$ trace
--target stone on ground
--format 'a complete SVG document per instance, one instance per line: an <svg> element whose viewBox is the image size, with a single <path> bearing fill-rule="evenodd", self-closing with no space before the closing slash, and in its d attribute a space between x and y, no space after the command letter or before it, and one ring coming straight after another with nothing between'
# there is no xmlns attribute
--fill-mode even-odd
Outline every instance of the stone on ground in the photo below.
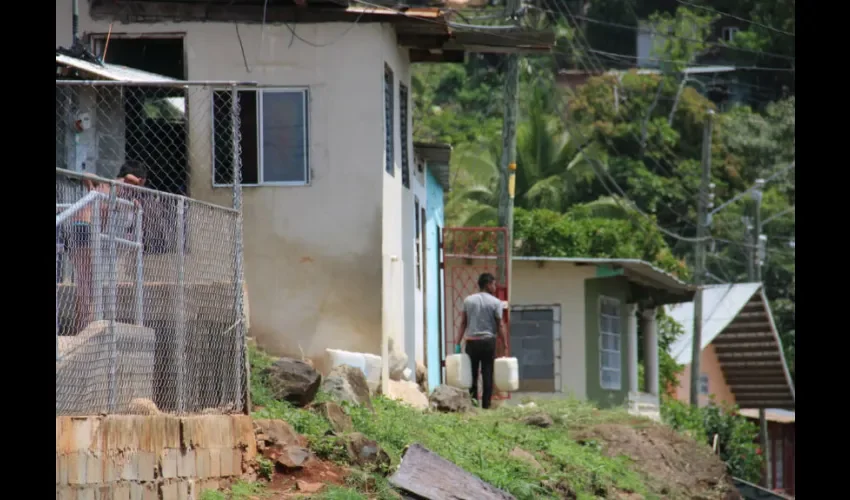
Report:
<svg viewBox="0 0 850 500"><path fill-rule="evenodd" d="M427 369L422 363L418 362L416 364L416 382L420 389L424 394L428 394Z"/></svg>
<svg viewBox="0 0 850 500"><path fill-rule="evenodd" d="M370 392L365 376L362 371L358 368L346 365L341 365L334 368L326 378L322 385L322 390L330 395L333 399L341 402L346 401L352 404L364 406L371 409L373 408L371 403Z"/></svg>
<svg viewBox="0 0 850 500"><path fill-rule="evenodd" d="M546 428L551 427L554 423L553 419L547 414L543 413L538 413L524 417L522 420L525 424L542 428Z"/></svg>
<svg viewBox="0 0 850 500"><path fill-rule="evenodd" d="M350 463L369 471L387 472L390 465L390 457L380 446L376 441L369 439L363 434L355 432L347 435L342 438L342 443L346 451L347 456Z"/></svg>
<svg viewBox="0 0 850 500"><path fill-rule="evenodd" d="M321 375L310 364L296 359L283 357L276 361L272 366L264 371L273 397L287 401L297 406L305 406L313 400L321 383Z"/></svg>
<svg viewBox="0 0 850 500"><path fill-rule="evenodd" d="M390 380L388 386L388 398L400 401L412 407L424 410L428 408L429 404L428 397L421 391L419 386L415 383L410 381L398 381Z"/></svg>
<svg viewBox="0 0 850 500"><path fill-rule="evenodd" d="M430 407L438 411L445 412L466 412L474 410L471 397L468 391L443 384L437 387L429 397Z"/></svg>
<svg viewBox="0 0 850 500"><path fill-rule="evenodd" d="M338 434L353 432L354 428L353 423L351 418L340 405L334 402L323 402L314 405L313 407L317 413L323 416L330 424L333 431Z"/></svg>

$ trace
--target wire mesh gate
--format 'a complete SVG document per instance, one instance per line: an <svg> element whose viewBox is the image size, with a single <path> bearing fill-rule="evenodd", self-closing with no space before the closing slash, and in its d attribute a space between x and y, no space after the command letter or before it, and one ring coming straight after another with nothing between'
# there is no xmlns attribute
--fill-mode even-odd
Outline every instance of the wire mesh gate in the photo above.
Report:
<svg viewBox="0 0 850 500"><path fill-rule="evenodd" d="M446 355L453 352L454 340L462 322L463 304L466 297L478 291L478 278L483 273L490 273L497 277L497 298L507 302L510 280L506 246L508 242L507 230L503 228L458 227L443 229L441 245L441 266L444 272L445 328L442 363L444 367ZM510 355L510 335L507 331L504 345L497 344L497 357ZM510 328L509 308L503 312L503 319L508 330ZM510 393L494 393L493 399L510 399Z"/></svg>

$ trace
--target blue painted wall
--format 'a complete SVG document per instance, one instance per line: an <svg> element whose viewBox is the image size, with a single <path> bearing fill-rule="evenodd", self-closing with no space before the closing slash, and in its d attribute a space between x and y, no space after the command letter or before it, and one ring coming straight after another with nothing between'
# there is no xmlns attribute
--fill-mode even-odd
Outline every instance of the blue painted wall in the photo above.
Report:
<svg viewBox="0 0 850 500"><path fill-rule="evenodd" d="M441 365L441 349L439 336L443 315L440 309L441 304L440 297L443 291L438 278L440 273L439 264L438 232L442 231L444 220L444 195L442 187L432 173L426 169L426 244L425 255L426 263L425 267L426 275L426 309L427 345L426 349L429 391L440 385Z"/></svg>

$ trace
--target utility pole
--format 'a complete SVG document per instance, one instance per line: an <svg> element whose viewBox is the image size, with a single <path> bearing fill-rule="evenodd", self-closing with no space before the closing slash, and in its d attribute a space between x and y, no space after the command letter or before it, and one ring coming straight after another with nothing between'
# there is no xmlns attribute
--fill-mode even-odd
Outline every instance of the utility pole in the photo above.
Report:
<svg viewBox="0 0 850 500"><path fill-rule="evenodd" d="M502 138L501 173L500 194L498 210L498 225L507 229L507 236L499 242L499 255L505 255L504 259L497 259L497 279L499 283L506 284L506 277L511 276L513 241L513 209L515 189L517 119L518 110L519 56L515 54L508 54L505 61L506 65L506 70L504 92L504 116ZM506 6L508 17L514 21L520 6L518 0L507 0Z"/></svg>
<svg viewBox="0 0 850 500"><path fill-rule="evenodd" d="M709 216L708 209L711 167L711 146L714 111L708 110L704 127L702 149L702 176L698 199L697 238L695 252L695 271L694 282L697 287L694 303L694 314L691 369L690 376L690 402L692 407L699 407L699 394L700 362L701 351L703 296L703 285L705 270L705 248Z"/></svg>
<svg viewBox="0 0 850 500"><path fill-rule="evenodd" d="M762 234L761 205L765 180L757 179L755 188L752 192L753 204L752 202L753 212L752 216L753 224L752 239L749 243L748 268L750 282L762 282L761 271L764 259L764 253L763 246L766 238ZM770 465L770 448L768 438L768 431L765 408L759 408L759 440L765 462L763 487L772 488L772 471Z"/></svg>

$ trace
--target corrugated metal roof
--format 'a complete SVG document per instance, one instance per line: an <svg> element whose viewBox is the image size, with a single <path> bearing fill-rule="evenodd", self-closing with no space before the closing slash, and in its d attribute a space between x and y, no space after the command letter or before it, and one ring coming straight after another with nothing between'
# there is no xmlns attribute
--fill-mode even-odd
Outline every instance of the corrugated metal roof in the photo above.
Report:
<svg viewBox="0 0 850 500"><path fill-rule="evenodd" d="M781 423L795 423L795 411L792 411L780 409L765 409L766 419L769 421ZM755 419L759 419L759 410L753 409L744 409L739 411L740 414L746 417Z"/></svg>
<svg viewBox="0 0 850 500"><path fill-rule="evenodd" d="M669 290L686 294L686 300L690 300L696 290L695 286L684 282L675 276L658 268L646 261L635 259L597 258L567 257L545 257L517 256L512 259L518 261L537 261L568 262L577 264L598 265L606 265L622 268L628 274L636 275L658 284Z"/></svg>
<svg viewBox="0 0 850 500"><path fill-rule="evenodd" d="M705 349L735 318L741 310L761 287L761 283L746 283L742 284L726 284L705 286L703 294L703 327L701 339L701 348ZM690 364L692 352L694 306L693 302L665 306L668 315L682 326L683 333L670 347L669 351L678 364Z"/></svg>
<svg viewBox="0 0 850 500"><path fill-rule="evenodd" d="M116 81L137 82L172 82L178 80L160 75L118 65L110 64L106 64L100 65L65 55L61 54L56 54L56 63L62 65L74 68L99 78Z"/></svg>

